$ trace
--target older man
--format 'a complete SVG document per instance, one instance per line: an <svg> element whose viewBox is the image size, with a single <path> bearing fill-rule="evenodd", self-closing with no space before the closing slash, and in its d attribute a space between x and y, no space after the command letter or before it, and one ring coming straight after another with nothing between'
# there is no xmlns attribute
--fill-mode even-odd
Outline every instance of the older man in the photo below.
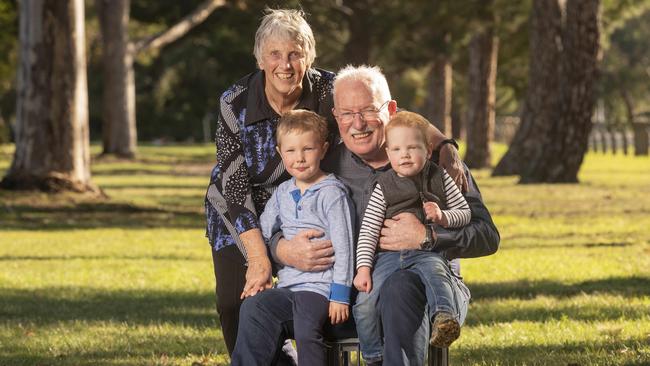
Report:
<svg viewBox="0 0 650 366"><path fill-rule="evenodd" d="M397 104L391 97L385 77L377 67L349 67L338 72L334 85L334 112L343 144L333 147L323 164L323 169L335 173L350 189L357 213L357 228L371 193L371 189L378 176L391 167L384 146L384 126L397 111ZM482 256L494 253L498 247L499 234L482 200L477 187L470 174L466 171L468 186L466 197L472 211L471 223L460 230L446 230L440 227L425 226L412 214L401 214L391 220L385 221L380 244L382 250L396 251L405 250L428 250L440 252L450 261L457 258ZM424 287L416 274L405 268L390 276L380 290L379 307L382 321L380 330L384 335L383 365L422 365L425 359L430 322L425 315L426 299ZM238 341L246 342L255 353L264 354L279 348L283 340L292 336L292 322L290 301L277 294L263 292L247 300L242 308ZM320 270L331 265L332 249L328 242L315 244L312 240L322 233L306 230L289 241L280 240L274 248L274 257L277 262L304 270ZM458 276L458 266L454 266L455 272L449 272L456 304L456 314L461 324L466 315L469 292ZM434 139L438 144L438 150L449 141L436 131ZM257 360L253 354L249 361Z"/></svg>

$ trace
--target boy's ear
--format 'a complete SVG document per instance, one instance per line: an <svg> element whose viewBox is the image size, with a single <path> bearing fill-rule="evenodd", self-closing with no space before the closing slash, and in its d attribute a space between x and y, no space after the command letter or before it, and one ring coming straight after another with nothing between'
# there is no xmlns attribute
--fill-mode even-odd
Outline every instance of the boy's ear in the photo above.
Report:
<svg viewBox="0 0 650 366"><path fill-rule="evenodd" d="M427 159L429 159L430 160L432 155L433 149L433 145L432 143L428 143L427 146Z"/></svg>
<svg viewBox="0 0 650 366"><path fill-rule="evenodd" d="M275 148L278 153L281 154L280 146L278 145L276 145Z"/></svg>
<svg viewBox="0 0 650 366"><path fill-rule="evenodd" d="M324 158L329 147L329 142L325 141L323 144L322 152L321 157L320 159L322 160Z"/></svg>

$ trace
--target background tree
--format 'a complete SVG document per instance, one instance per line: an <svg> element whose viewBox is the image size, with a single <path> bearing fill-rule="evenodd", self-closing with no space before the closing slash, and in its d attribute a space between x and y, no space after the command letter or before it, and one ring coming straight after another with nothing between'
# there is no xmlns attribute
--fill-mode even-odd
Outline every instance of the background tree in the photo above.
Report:
<svg viewBox="0 0 650 366"><path fill-rule="evenodd" d="M137 148L136 108L135 83L133 63L135 58L138 54L159 49L183 36L194 27L204 21L216 9L225 5L225 0L208 0L203 2L191 13L174 25L164 31L145 37L134 42L129 41L128 31L130 0L96 0L98 10L103 42L103 63L104 77L102 141L104 154L113 154L123 157L129 158L134 156Z"/></svg>
<svg viewBox="0 0 650 366"><path fill-rule="evenodd" d="M559 64L560 80L558 93L560 97L557 106L554 110L558 112L545 134L539 137L542 141L542 151L535 155L521 174L521 183L545 182L549 183L570 182L577 182L579 169L588 146L588 138L592 124L592 115L595 104L595 83L597 75L597 61L599 49L599 0L568 0L565 5L565 17L562 35L562 58Z"/></svg>
<svg viewBox="0 0 650 366"><path fill-rule="evenodd" d="M561 53L561 46L557 41L561 38L562 26L560 7L557 0L534 0L530 15L529 50L530 58L529 62L528 89L523 105L520 125L507 152L498 163L493 172L493 176L520 174L532 157L541 151L543 142L539 137L544 135L553 122L558 101L559 74L557 70Z"/></svg>
<svg viewBox="0 0 650 366"><path fill-rule="evenodd" d="M467 146L465 161L470 168L482 168L491 166L491 143L493 139L495 119L496 85L497 61L499 42L495 30L495 14L490 4L484 4L482 17L484 21L478 31L473 35L469 45L470 58L469 62L468 79L469 88L467 120Z"/></svg>
<svg viewBox="0 0 650 366"><path fill-rule="evenodd" d="M16 149L10 169L2 181L2 188L15 189L69 190L82 191L95 190L91 183L89 146L84 17L84 5L82 0L55 1L24 1L20 3L19 16L20 63L18 72L17 95Z"/></svg>

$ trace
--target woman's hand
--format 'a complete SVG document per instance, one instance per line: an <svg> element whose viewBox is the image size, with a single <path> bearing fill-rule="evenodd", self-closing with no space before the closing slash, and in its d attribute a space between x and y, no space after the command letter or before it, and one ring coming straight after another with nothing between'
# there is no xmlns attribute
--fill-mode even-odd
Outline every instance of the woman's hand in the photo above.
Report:
<svg viewBox="0 0 650 366"><path fill-rule="evenodd" d="M330 320L333 325L339 324L344 322L348 319L349 315L349 305L330 301L329 306L329 316Z"/></svg>
<svg viewBox="0 0 650 366"><path fill-rule="evenodd" d="M253 296L260 292L272 287L271 264L267 256L263 255L264 256L250 257L248 259L248 266L246 274L246 282L244 286L243 291L240 297L242 300L246 297Z"/></svg>
<svg viewBox="0 0 650 366"><path fill-rule="evenodd" d="M426 237L426 229L416 216L410 213L402 213L393 217L393 219L385 219L384 226L381 231L381 236L379 242L380 249L391 251L408 250L417 250L421 249L421 244Z"/></svg>
<svg viewBox="0 0 650 366"><path fill-rule="evenodd" d="M465 173L464 165L463 164L458 151L452 144L445 144L440 148L439 155L439 165L444 168L458 186L462 193L468 192L468 185L467 178L464 173Z"/></svg>
<svg viewBox="0 0 650 366"><path fill-rule="evenodd" d="M290 266L305 272L315 272L322 271L331 267L334 262L334 251L330 240L317 240L313 241L309 239L321 237L323 233L317 230L308 229L301 231L292 238L292 240L281 239L278 243L276 254L283 264Z"/></svg>

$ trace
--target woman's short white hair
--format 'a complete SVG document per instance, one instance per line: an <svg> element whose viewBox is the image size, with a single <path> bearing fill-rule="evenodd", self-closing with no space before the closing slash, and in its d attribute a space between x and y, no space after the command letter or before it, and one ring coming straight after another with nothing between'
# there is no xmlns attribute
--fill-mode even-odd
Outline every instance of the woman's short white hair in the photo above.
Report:
<svg viewBox="0 0 650 366"><path fill-rule="evenodd" d="M345 81L359 81L368 87L374 99L380 103L383 103L392 99L386 78L378 66L372 66L364 65L358 66L348 65L337 72L333 85L333 92L335 97L339 85Z"/></svg>
<svg viewBox="0 0 650 366"><path fill-rule="evenodd" d="M308 68L312 65L316 57L315 39L311 28L305 19L303 10L285 9L273 9L267 8L263 17L261 23L256 32L255 38L254 53L259 66L262 62L262 54L265 44L271 37L283 40L290 40L302 47Z"/></svg>

